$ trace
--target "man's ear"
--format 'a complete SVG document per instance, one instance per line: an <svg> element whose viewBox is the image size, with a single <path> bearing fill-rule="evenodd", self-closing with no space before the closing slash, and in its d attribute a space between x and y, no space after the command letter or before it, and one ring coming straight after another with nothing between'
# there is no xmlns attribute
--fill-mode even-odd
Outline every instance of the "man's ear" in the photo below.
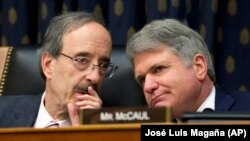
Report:
<svg viewBox="0 0 250 141"><path fill-rule="evenodd" d="M197 78L200 80L204 80L207 74L207 63L205 58L204 55L200 54L196 54L193 59L193 64L192 64L194 69L196 73Z"/></svg>
<svg viewBox="0 0 250 141"><path fill-rule="evenodd" d="M53 64L52 66L53 58L49 53L44 53L43 55L42 53L41 60L41 64L42 70L46 78L51 78L52 72L52 68Z"/></svg>

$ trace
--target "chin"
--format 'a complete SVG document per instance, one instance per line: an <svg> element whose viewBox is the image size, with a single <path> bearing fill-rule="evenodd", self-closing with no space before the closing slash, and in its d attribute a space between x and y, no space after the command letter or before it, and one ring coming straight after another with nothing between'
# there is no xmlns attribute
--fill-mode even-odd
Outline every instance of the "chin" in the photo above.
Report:
<svg viewBox="0 0 250 141"><path fill-rule="evenodd" d="M152 107L167 107L167 105L165 104L157 104L159 103L156 104Z"/></svg>
<svg viewBox="0 0 250 141"><path fill-rule="evenodd" d="M170 105L162 102L158 102L160 103L156 103L155 105L152 106L155 107L170 107Z"/></svg>

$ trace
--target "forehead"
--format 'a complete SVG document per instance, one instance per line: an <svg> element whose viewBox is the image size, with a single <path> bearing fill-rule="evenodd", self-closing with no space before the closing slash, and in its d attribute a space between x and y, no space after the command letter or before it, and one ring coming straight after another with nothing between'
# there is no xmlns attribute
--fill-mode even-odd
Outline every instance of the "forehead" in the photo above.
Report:
<svg viewBox="0 0 250 141"><path fill-rule="evenodd" d="M155 65L166 64L171 64L169 63L180 61L180 59L171 51L169 47L166 47L166 45L158 45L155 49L151 50L144 51L136 54L134 58L134 65L135 73L138 74L147 72L151 67Z"/></svg>
<svg viewBox="0 0 250 141"><path fill-rule="evenodd" d="M66 50L71 51L76 50L80 51L81 50L90 51L94 49L100 50L105 52L106 54L110 54L111 50L111 38L109 33L101 24L94 22L89 22L80 27L76 29L71 31L72 32L65 33L62 39L63 46L63 50Z"/></svg>
<svg viewBox="0 0 250 141"><path fill-rule="evenodd" d="M172 53L169 48L164 45L160 44L159 43L156 47L148 50L140 51L142 52L137 52L134 57L134 67L135 67L145 62L146 62L150 61L149 62L153 61L153 59L163 58L162 57L165 53L166 55L168 54L172 54Z"/></svg>

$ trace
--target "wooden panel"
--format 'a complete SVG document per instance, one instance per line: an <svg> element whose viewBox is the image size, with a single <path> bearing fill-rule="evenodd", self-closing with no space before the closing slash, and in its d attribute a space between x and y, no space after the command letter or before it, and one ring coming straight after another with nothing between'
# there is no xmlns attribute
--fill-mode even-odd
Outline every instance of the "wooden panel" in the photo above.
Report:
<svg viewBox="0 0 250 141"><path fill-rule="evenodd" d="M41 129L27 128L4 128L0 129L0 140L9 141L86 141L106 141L104 140L111 141L140 141L140 125L138 124L123 124L122 126L118 124L110 124L108 125L86 125L78 127L60 128L49 128L45 129L45 128Z"/></svg>
<svg viewBox="0 0 250 141"><path fill-rule="evenodd" d="M103 124L101 125L83 125L78 127L58 128L43 128L39 129L31 128L0 128L0 140L7 141L141 141L141 133L140 124ZM173 125L177 126L182 125L205 125L203 126L210 125L250 125L250 121L244 121L230 122L232 121L224 122L216 121L214 122L199 122L177 123L151 123L154 125Z"/></svg>

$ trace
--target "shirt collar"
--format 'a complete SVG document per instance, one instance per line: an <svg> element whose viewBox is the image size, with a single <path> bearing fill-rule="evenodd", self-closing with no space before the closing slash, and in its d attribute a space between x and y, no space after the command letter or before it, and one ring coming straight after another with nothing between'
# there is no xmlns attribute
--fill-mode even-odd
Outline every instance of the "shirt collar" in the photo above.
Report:
<svg viewBox="0 0 250 141"><path fill-rule="evenodd" d="M37 118L34 125L35 128L43 128L47 126L49 122L50 123L51 121L55 121L54 120L51 116L46 109L44 104L45 92L44 92L42 96L41 102L40 104L39 111L37 117ZM56 122L60 124L58 125L61 127L66 127L71 125L71 123L69 119L64 120L58 121Z"/></svg>
<svg viewBox="0 0 250 141"><path fill-rule="evenodd" d="M201 105L198 109L197 112L201 112L205 109L209 108L210 109L215 110L215 86L213 86L212 90L209 95L206 99Z"/></svg>

